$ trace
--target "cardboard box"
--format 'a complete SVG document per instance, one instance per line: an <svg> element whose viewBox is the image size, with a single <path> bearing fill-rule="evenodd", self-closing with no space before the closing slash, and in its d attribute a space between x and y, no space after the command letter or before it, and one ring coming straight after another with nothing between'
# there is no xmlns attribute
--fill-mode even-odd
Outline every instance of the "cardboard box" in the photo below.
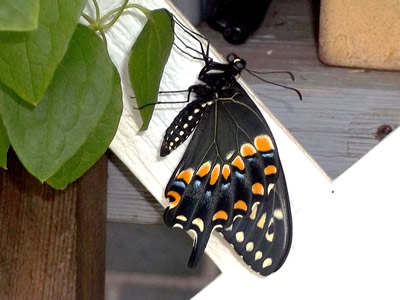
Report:
<svg viewBox="0 0 400 300"><path fill-rule="evenodd" d="M320 26L319 39L319 54L321 61L329 65L352 67L394 70L400 70L400 0L321 0Z"/></svg>

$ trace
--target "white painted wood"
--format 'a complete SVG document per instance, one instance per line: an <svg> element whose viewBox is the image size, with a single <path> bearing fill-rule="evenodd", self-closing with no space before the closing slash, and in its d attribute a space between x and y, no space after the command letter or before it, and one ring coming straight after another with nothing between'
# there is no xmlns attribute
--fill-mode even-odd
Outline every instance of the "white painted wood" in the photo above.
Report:
<svg viewBox="0 0 400 300"><path fill-rule="evenodd" d="M400 130L396 130L352 167L332 183L331 188L334 193L320 192L321 198L299 212L294 216L295 232L295 241L287 262L278 272L264 279L256 280L244 273L240 278L236 272L226 272L193 299L216 299L222 296L228 299L256 299L260 298L277 299L400 299L398 281L400 277L400 240L398 232L400 225L398 214L400 207L398 181L398 169L400 165L398 150L400 143ZM240 288L233 288L233 282Z"/></svg>

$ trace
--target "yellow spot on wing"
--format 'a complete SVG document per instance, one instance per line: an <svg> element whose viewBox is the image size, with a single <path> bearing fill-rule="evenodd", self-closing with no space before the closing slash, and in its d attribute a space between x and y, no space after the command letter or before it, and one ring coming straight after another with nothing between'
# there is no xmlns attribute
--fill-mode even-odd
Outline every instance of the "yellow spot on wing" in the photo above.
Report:
<svg viewBox="0 0 400 300"><path fill-rule="evenodd" d="M274 232L270 233L269 232L269 228L273 225L274 221L274 218L271 218L269 223L267 233L266 231L265 237L267 241L272 242L274 238Z"/></svg>
<svg viewBox="0 0 400 300"><path fill-rule="evenodd" d="M196 174L197 175L200 177L203 177L208 174L211 168L211 164L210 161L208 161L201 165L199 169Z"/></svg>
<svg viewBox="0 0 400 300"><path fill-rule="evenodd" d="M276 219L281 220L283 219L283 211L280 209L275 209L273 213L273 214Z"/></svg>
<svg viewBox="0 0 400 300"><path fill-rule="evenodd" d="M271 183L268 185L267 194L268 195L269 195L271 191L274 187L274 185L275 184Z"/></svg>
<svg viewBox="0 0 400 300"><path fill-rule="evenodd" d="M254 141L254 143L256 147L257 150L261 152L265 152L273 150L274 148L272 141L270 137L266 135L260 135L262 136L257 136Z"/></svg>
<svg viewBox="0 0 400 300"><path fill-rule="evenodd" d="M238 243L239 241L239 243L243 242L244 238L244 232L240 231L241 232L237 232L235 236Z"/></svg>
<svg viewBox="0 0 400 300"><path fill-rule="evenodd" d="M172 190L167 193L168 199L170 201L169 206L171 209L177 206L179 203L181 199L181 195L180 194ZM170 198L171 196L173 200L171 202L171 198Z"/></svg>
<svg viewBox="0 0 400 300"><path fill-rule="evenodd" d="M231 151L226 155L225 159L227 160L231 160L230 159L235 152L236 151Z"/></svg>
<svg viewBox="0 0 400 300"><path fill-rule="evenodd" d="M245 157L254 155L257 151L256 150L251 144L247 143L242 145L240 151L241 155Z"/></svg>
<svg viewBox="0 0 400 300"><path fill-rule="evenodd" d="M220 164L216 164L213 169L211 174L210 181L210 185L214 185L217 181L219 177L220 171Z"/></svg>
<svg viewBox="0 0 400 300"><path fill-rule="evenodd" d="M247 252L251 252L254 248L254 243L252 242L250 242L246 244L246 250Z"/></svg>
<svg viewBox="0 0 400 300"><path fill-rule="evenodd" d="M183 229L183 226L181 224L177 223L172 226L174 228L178 228Z"/></svg>
<svg viewBox="0 0 400 300"><path fill-rule="evenodd" d="M226 220L228 219L228 215L226 211L222 210L219 210L219 211L215 213L212 219L214 221L218 219Z"/></svg>
<svg viewBox="0 0 400 300"><path fill-rule="evenodd" d="M264 194L264 186L260 183L254 183L252 186L252 193L256 195L259 195L263 196Z"/></svg>
<svg viewBox="0 0 400 300"><path fill-rule="evenodd" d="M193 240L193 245L196 245L197 243L197 232L195 230L191 229L190 228L187 232L189 235Z"/></svg>
<svg viewBox="0 0 400 300"><path fill-rule="evenodd" d="M272 242L274 238L274 233L269 234L268 231L265 236L267 241L272 243Z"/></svg>
<svg viewBox="0 0 400 300"><path fill-rule="evenodd" d="M226 231L231 231L233 227L233 225L232 223L229 227L225 228Z"/></svg>
<svg viewBox="0 0 400 300"><path fill-rule="evenodd" d="M270 258L266 258L263 263L262 266L264 268L268 267L272 265L272 259Z"/></svg>
<svg viewBox="0 0 400 300"><path fill-rule="evenodd" d="M269 165L264 169L265 175L269 176L267 175L272 175L277 173L277 168L273 165Z"/></svg>
<svg viewBox="0 0 400 300"><path fill-rule="evenodd" d="M241 171L243 171L245 167L244 163L241 157L240 156L236 156L236 158L232 161L232 165L239 169Z"/></svg>
<svg viewBox="0 0 400 300"><path fill-rule="evenodd" d="M246 203L242 200L237 200L239 201L235 202L234 207L234 209L243 210L243 211L247 211L247 207L248 208Z"/></svg>
<svg viewBox="0 0 400 300"><path fill-rule="evenodd" d="M193 169L188 169L183 171L178 174L177 179L181 179L185 181L187 185L188 184L191 180L194 172Z"/></svg>
<svg viewBox="0 0 400 300"><path fill-rule="evenodd" d="M249 216L251 220L254 220L256 217L258 207L259 203L255 203L252 208L252 210L250 216Z"/></svg>
<svg viewBox="0 0 400 300"><path fill-rule="evenodd" d="M266 217L266 213L264 213L261 217L257 223L257 227L260 227L258 228L263 229L264 225L265 225Z"/></svg>
<svg viewBox="0 0 400 300"><path fill-rule="evenodd" d="M204 228L204 223L202 219L201 218L197 218L193 220L192 223L194 225L195 225L199 228L200 232L203 232Z"/></svg>
<svg viewBox="0 0 400 300"><path fill-rule="evenodd" d="M187 221L187 218L183 215L179 215L175 218L178 220L185 222Z"/></svg>
<svg viewBox="0 0 400 300"><path fill-rule="evenodd" d="M222 169L222 174L225 180L229 180L228 179L230 175L230 167L226 164L225 164Z"/></svg>
<svg viewBox="0 0 400 300"><path fill-rule="evenodd" d="M260 260L261 259L263 255L261 251L257 251L255 254L255 261Z"/></svg>

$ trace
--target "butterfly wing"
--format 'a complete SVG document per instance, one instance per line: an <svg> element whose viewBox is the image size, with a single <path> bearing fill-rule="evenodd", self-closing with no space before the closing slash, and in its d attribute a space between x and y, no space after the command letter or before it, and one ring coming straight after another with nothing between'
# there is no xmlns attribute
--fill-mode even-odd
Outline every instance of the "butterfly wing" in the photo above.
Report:
<svg viewBox="0 0 400 300"><path fill-rule="evenodd" d="M202 255L209 239L211 232L216 228L223 229L228 228L234 223L232 231L221 231L225 238L235 246L232 233L248 229L246 237L254 239L258 237L249 230L260 222L262 215L256 214L256 218L251 219L255 207L259 207L267 213L274 212L277 208L282 210L283 218L290 219L289 205L286 187L281 185L280 189L284 189L282 197L276 197L274 187L279 179L284 181L277 150L270 130L258 109L248 96L237 83L219 93L219 97L205 109L203 117L199 121L197 128L181 161L178 165L166 188L165 195L169 201L169 207L165 210L164 219L168 226L178 227L190 232L194 235L194 246L189 262L189 266L194 267ZM285 225L284 246L287 253L290 243L289 238L291 221L286 220ZM246 254L241 247L235 247L236 251L241 255ZM277 234L271 244L278 245L279 238Z"/></svg>
<svg viewBox="0 0 400 300"><path fill-rule="evenodd" d="M245 263L251 267L256 272L264 276L266 276L278 270L284 262L289 252L292 238L292 225L286 185L283 172L281 169L278 179L276 183L271 185L264 201L259 204L254 206L249 216L235 219L232 226L228 228L218 230L228 242L232 244L236 252L241 255Z"/></svg>

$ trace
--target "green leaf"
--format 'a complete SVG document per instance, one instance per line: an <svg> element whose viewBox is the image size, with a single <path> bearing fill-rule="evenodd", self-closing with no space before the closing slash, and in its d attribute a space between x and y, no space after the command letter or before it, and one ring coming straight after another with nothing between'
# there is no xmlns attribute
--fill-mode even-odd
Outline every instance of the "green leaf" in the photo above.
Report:
<svg viewBox="0 0 400 300"><path fill-rule="evenodd" d="M102 120L104 113L113 97L114 69L103 42L96 34L85 26L79 25L74 34L67 52L63 60L60 64L42 102L36 107L29 106L14 94L4 92L5 96L0 103L0 111L12 146L22 163L29 172L42 181L46 180L55 174L69 160L80 150L94 130ZM114 115L114 119L119 119L119 115Z"/></svg>
<svg viewBox="0 0 400 300"><path fill-rule="evenodd" d="M54 188L59 189L63 189L70 183L74 181L84 174L104 153L106 151L114 136L118 127L119 122L122 111L122 95L119 74L115 68L112 80L113 84L112 94L109 103L104 112L102 117L85 142L74 156L66 162L60 170L53 176L46 181L49 184Z"/></svg>
<svg viewBox="0 0 400 300"><path fill-rule="evenodd" d="M174 29L174 25L172 17L168 11L164 9L160 9L152 11L146 11L146 16L148 20L132 48L128 66L130 79L136 99L138 107L147 106L139 110L143 121L141 130L146 130L149 124L154 108L154 104L157 99L159 87L164 68L169 56L173 43Z"/></svg>
<svg viewBox="0 0 400 300"><path fill-rule="evenodd" d="M69 42L77 24L80 15L87 0L72 0L68 1L58 0L40 0L39 24L37 30L26 32L0 32L0 80L8 87L24 100L33 104L37 104L41 101L57 67L61 61L68 47Z"/></svg>
<svg viewBox="0 0 400 300"><path fill-rule="evenodd" d="M7 167L7 154L10 144L7 134L6 128L4 126L0 115L0 167L6 169Z"/></svg>
<svg viewBox="0 0 400 300"><path fill-rule="evenodd" d="M36 29L38 25L39 11L40 4L40 0L32 0L28 1L24 0L2 0L0 3L0 30L17 31L28 31Z"/></svg>

